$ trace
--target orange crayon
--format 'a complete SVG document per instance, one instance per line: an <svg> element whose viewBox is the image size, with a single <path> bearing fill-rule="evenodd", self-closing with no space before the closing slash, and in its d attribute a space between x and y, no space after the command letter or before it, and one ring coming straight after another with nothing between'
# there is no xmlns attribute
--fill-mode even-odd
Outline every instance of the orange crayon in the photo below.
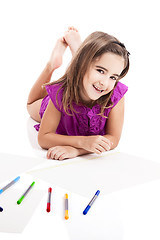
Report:
<svg viewBox="0 0 160 240"><path fill-rule="evenodd" d="M69 219L68 208L68 194L65 194L65 218L66 220Z"/></svg>

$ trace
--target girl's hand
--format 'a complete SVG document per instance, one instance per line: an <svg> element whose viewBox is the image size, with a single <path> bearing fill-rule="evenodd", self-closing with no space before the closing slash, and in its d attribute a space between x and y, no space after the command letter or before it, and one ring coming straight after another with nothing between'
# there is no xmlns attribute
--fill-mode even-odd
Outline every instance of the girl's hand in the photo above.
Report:
<svg viewBox="0 0 160 240"><path fill-rule="evenodd" d="M77 157L79 154L78 149L75 148L71 146L55 146L57 147L52 147L48 149L47 156L48 159L52 158L50 159L60 160L64 160L64 159Z"/></svg>
<svg viewBox="0 0 160 240"><path fill-rule="evenodd" d="M82 145L81 147L86 150L90 152L93 152L99 154L103 152L108 151L112 148L111 147L113 144L110 140L103 136L99 135L94 135L96 136L88 136L84 137L84 139L82 141L81 145Z"/></svg>

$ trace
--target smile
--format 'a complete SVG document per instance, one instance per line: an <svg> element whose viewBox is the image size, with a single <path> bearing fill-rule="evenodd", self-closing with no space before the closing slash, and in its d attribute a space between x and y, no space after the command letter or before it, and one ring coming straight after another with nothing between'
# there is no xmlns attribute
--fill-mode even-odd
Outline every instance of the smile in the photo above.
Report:
<svg viewBox="0 0 160 240"><path fill-rule="evenodd" d="M94 85L93 84L94 89L99 92L101 93L105 90L102 90L98 87Z"/></svg>

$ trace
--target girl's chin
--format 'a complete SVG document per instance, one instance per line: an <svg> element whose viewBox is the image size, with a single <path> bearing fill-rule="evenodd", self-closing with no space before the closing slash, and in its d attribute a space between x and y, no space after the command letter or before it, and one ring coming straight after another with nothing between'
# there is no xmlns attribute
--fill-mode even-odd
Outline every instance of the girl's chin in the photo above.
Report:
<svg viewBox="0 0 160 240"><path fill-rule="evenodd" d="M98 100L100 97L104 95L104 94L101 93L97 91L93 91L93 92L88 95L89 94L84 94L83 93L82 98L84 102L88 102L89 104L89 102Z"/></svg>

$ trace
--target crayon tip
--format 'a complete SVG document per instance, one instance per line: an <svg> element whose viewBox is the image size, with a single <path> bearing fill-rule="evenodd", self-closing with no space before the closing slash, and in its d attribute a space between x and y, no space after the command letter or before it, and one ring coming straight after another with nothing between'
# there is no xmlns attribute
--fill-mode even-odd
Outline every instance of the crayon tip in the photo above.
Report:
<svg viewBox="0 0 160 240"><path fill-rule="evenodd" d="M68 220L69 218L68 214L66 217L65 215L65 219Z"/></svg>
<svg viewBox="0 0 160 240"><path fill-rule="evenodd" d="M69 218L68 210L65 210L65 219L68 220Z"/></svg>
<svg viewBox="0 0 160 240"><path fill-rule="evenodd" d="M1 208L0 206L0 212L4 211L3 210L2 206Z"/></svg>

